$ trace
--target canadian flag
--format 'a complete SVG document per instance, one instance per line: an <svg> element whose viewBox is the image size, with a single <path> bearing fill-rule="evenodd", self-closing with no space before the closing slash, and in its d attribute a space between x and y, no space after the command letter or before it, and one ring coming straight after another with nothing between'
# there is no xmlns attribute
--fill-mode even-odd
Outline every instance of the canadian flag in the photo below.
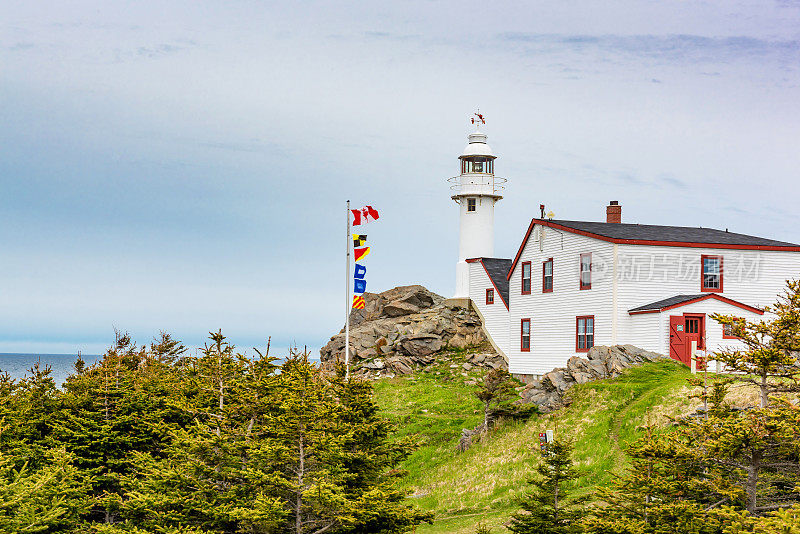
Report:
<svg viewBox="0 0 800 534"><path fill-rule="evenodd" d="M378 211L373 208L374 207L368 205L363 208L359 209L352 209L351 211L354 217L353 226L355 226L367 223L371 220L375 220L379 219Z"/></svg>

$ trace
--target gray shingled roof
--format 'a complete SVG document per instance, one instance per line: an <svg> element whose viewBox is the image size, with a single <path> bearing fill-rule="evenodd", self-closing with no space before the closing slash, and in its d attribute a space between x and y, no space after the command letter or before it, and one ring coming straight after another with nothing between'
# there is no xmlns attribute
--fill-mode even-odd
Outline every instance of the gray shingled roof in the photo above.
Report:
<svg viewBox="0 0 800 534"><path fill-rule="evenodd" d="M678 295L664 299L628 310L629 313L633 312L654 311L658 311L665 308L703 297L707 297L712 294L707 293L701 293L703 294L683 295Z"/></svg>
<svg viewBox="0 0 800 534"><path fill-rule="evenodd" d="M509 283L507 275L512 263L512 259L492 258L480 258L488 274L500 293L505 304L508 305L509 301Z"/></svg>
<svg viewBox="0 0 800 534"><path fill-rule="evenodd" d="M796 244L709 228L634 224L558 220L546 221L554 223L570 228L613 239L624 240L664 241L709 244L739 245L746 246L795 247L800 246Z"/></svg>

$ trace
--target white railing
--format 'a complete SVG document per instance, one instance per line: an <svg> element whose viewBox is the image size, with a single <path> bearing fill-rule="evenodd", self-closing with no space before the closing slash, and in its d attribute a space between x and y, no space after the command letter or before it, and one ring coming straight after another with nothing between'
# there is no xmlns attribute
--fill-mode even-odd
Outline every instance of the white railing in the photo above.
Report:
<svg viewBox="0 0 800 534"><path fill-rule="evenodd" d="M450 189L459 193L472 194L485 194L491 187L491 194L496 195L500 195L505 188L502 184L506 183L507 179L493 175L468 173L461 175L452 177L447 180L451 184Z"/></svg>

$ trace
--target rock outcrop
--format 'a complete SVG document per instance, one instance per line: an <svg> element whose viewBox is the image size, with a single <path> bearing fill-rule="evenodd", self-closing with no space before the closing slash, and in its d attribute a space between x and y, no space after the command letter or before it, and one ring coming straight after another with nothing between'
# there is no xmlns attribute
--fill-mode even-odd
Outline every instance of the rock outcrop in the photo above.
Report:
<svg viewBox="0 0 800 534"><path fill-rule="evenodd" d="M350 318L350 353L356 374L372 377L409 374L417 369L434 363L436 353L444 349L461 349L469 347L485 347L484 354L472 355L469 365L483 366L489 368L500 366L507 368L504 358L494 352L488 344L479 317L475 312L462 307L452 307L444 304L445 299L420 285L398 287L379 294L364 293L365 310L352 310ZM344 361L345 334L343 329L320 350L320 356L323 366L330 366L337 361Z"/></svg>
<svg viewBox="0 0 800 534"><path fill-rule="evenodd" d="M615 377L620 375L624 369L648 361L653 361L664 358L664 355L644 350L632 345L616 345L611 347L603 346L596 346L590 349L586 359L575 356L569 359L566 368L557 368L542 376L540 380L535 380L523 387L520 392L522 402L536 404L541 412L549 412L565 405L565 392L574 385L596 380Z"/></svg>
<svg viewBox="0 0 800 534"><path fill-rule="evenodd" d="M478 314L463 307L445 305L444 298L418 285L397 287L379 294L364 293L365 310L352 310L350 318L350 351L354 374L367 378L375 378L410 374L436 364L445 369L448 376L460 375L464 377L482 369L508 369L507 361L488 344ZM616 345L611 347L597 346L590 349L585 358L571 357L564 368L557 368L520 388L520 403L535 404L541 412L549 412L565 405L567 401L565 394L572 385L619 376L625 368L666 357L631 345ZM335 363L344 361L345 334L343 329L320 350L322 366L331 369ZM455 357L447 349L472 349ZM468 384L476 383L470 378Z"/></svg>

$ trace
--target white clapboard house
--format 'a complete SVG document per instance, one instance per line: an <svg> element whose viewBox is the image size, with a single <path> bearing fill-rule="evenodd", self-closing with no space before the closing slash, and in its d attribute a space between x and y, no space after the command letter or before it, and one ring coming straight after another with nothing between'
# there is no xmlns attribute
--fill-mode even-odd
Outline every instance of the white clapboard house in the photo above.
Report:
<svg viewBox="0 0 800 534"><path fill-rule="evenodd" d="M694 340L700 350L712 351L742 344L709 316L714 313L733 315L751 320L763 317L763 307L775 302L787 279L800 277L800 245L709 228L621 223L621 206L614 201L606 208L606 222L555 220L546 217L541 206L541 216L532 220L513 259L493 258L493 209L502 196L501 180L494 177L494 157L483 133L470 134L470 142L461 157L461 174L451 179L455 193L452 198L460 205L461 229L455 300L468 301L481 313L485 328L494 346L508 358L510 371L519 376L539 375L564 365L571 356L585 354L594 345L632 344L689 363L689 348Z"/></svg>

